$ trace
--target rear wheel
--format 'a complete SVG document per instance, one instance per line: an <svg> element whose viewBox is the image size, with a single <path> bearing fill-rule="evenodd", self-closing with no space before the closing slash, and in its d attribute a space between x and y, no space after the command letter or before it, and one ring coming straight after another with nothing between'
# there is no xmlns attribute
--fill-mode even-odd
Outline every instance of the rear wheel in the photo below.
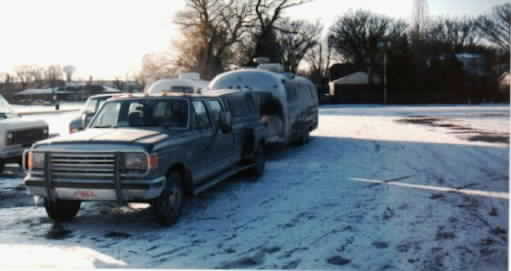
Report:
<svg viewBox="0 0 511 271"><path fill-rule="evenodd" d="M181 211L183 203L184 196L183 177L179 172L175 171L170 173L167 177L166 187L160 196L152 201L152 206L155 212L156 217L160 223L165 226L170 226L176 223Z"/></svg>
<svg viewBox="0 0 511 271"><path fill-rule="evenodd" d="M310 138L310 133L307 129L306 131L304 131L302 135L300 137L298 142L300 145L304 145L308 143Z"/></svg>
<svg viewBox="0 0 511 271"><path fill-rule="evenodd" d="M47 213L50 218L56 221L68 221L73 219L77 214L79 210L81 205L81 201L75 200L56 200L54 203L47 199L44 200L44 205Z"/></svg>
<svg viewBox="0 0 511 271"><path fill-rule="evenodd" d="M2 173L4 169L5 162L2 160L0 160L0 173Z"/></svg>

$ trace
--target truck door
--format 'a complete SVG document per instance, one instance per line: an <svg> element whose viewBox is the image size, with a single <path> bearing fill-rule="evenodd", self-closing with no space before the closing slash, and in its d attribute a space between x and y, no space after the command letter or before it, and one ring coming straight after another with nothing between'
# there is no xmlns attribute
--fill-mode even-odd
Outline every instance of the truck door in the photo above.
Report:
<svg viewBox="0 0 511 271"><path fill-rule="evenodd" d="M209 114L212 120L215 131L215 140L213 150L213 155L218 162L220 168L225 169L233 165L235 158L234 156L235 152L233 147L235 142L234 141L234 137L232 131L225 133L220 129L219 125L219 121L220 113L225 111L225 110L219 100L215 99L211 99L206 101L208 109Z"/></svg>
<svg viewBox="0 0 511 271"><path fill-rule="evenodd" d="M215 154L213 150L214 146L214 129L213 127L205 105L203 101L193 101L192 103L195 116L195 128L200 134L200 138L193 147L193 158L192 169L197 180L201 182L206 178L213 175L221 170L215 158Z"/></svg>

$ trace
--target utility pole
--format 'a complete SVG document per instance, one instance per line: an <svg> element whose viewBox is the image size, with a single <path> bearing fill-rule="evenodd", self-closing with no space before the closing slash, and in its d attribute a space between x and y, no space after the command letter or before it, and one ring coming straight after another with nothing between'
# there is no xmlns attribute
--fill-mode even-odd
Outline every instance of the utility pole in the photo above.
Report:
<svg viewBox="0 0 511 271"><path fill-rule="evenodd" d="M386 41L382 41L378 42L377 47L383 50L383 57L384 55L383 64L383 74L384 72L383 79L383 104L387 104L388 99L387 80L387 70L388 54L388 50L390 46L390 42L385 40Z"/></svg>
<svg viewBox="0 0 511 271"><path fill-rule="evenodd" d="M384 103L386 106L387 102L387 61L388 61L386 45L384 48L384 75L383 79L384 91Z"/></svg>

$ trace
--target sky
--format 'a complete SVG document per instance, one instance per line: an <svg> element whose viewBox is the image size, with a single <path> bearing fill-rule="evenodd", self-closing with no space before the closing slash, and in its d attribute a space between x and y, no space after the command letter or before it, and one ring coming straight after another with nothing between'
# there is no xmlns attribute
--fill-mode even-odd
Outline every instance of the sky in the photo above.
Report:
<svg viewBox="0 0 511 271"><path fill-rule="evenodd" d="M2 0L2 7L0 11L0 33L3 37L0 43L0 72L13 72L16 65L27 64L47 65L54 64L76 66L76 78L86 79L91 75L96 79L125 79L128 74L139 71L145 54L169 50L171 41L176 38L177 29L172 23L173 14L185 6L184 0L44 0ZM414 0L316 0L310 3L289 10L285 15L295 18L299 18L313 21L320 20L327 26L338 16L349 10L365 9L377 13L410 21ZM495 5L505 3L510 0L428 0L427 5L430 16L449 16L453 17L476 16L489 11Z"/></svg>

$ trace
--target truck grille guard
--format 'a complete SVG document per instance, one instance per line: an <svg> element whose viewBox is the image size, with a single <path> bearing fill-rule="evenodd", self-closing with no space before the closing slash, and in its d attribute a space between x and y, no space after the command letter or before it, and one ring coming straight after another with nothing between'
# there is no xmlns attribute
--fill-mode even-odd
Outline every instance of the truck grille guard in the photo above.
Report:
<svg viewBox="0 0 511 271"><path fill-rule="evenodd" d="M123 204L125 201L121 185L121 152L109 153L89 153L91 152L81 153L53 152L45 152L45 157L44 178L48 200L52 202L56 202L55 187L55 181L69 179L70 177L79 178L90 178L91 174L95 178L110 184L113 183L118 204Z"/></svg>

